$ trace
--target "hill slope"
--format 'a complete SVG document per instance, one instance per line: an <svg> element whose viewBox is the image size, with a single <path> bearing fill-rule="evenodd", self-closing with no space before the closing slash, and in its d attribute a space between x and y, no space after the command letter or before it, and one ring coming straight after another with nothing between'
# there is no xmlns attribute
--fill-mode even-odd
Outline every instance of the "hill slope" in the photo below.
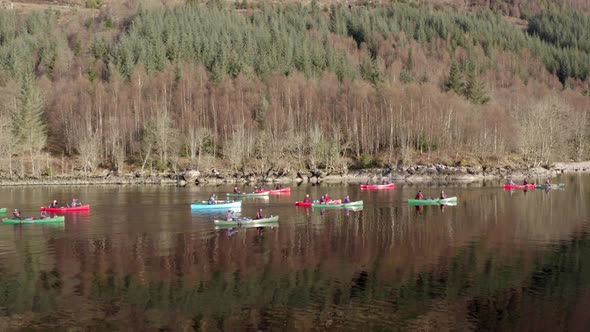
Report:
<svg viewBox="0 0 590 332"><path fill-rule="evenodd" d="M133 2L112 5L108 2L96 9L55 12L0 10L0 80L0 100L5 154L23 157L19 172L39 173L64 166L38 161L40 150L56 156L75 156L79 167L90 171L100 166L118 169L127 164L160 168L209 167L216 165L236 170L260 172L285 167L338 170L395 162L498 163L509 159L531 165L547 164L557 160L588 159L588 133L590 49L586 44L589 18L565 7L542 11L525 0L518 4L500 1L483 4L496 12L472 6L396 3L389 5L328 5L314 2L307 6L238 3L236 8L221 1L208 4L136 8ZM19 123L35 124L39 115L46 124L48 146L35 145ZM518 6L519 20L506 18L504 5ZM17 172L10 157L0 167L5 172ZM30 72L37 78L31 83L25 79ZM583 9L582 1L570 5Z"/></svg>

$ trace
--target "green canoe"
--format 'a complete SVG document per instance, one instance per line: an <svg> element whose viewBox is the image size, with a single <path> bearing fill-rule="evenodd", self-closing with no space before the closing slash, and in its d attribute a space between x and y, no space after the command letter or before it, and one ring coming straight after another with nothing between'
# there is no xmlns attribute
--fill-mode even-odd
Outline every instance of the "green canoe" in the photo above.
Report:
<svg viewBox="0 0 590 332"><path fill-rule="evenodd" d="M363 202L362 200L360 201L356 201L348 203L334 204L315 204L315 203L311 206L314 208L350 208L361 207L363 206Z"/></svg>
<svg viewBox="0 0 590 332"><path fill-rule="evenodd" d="M215 226L244 226L248 225L250 227L262 227L259 225L264 225L270 223L278 222L279 216L271 216L266 218L261 219L257 219L241 218L237 220L228 221L226 220L214 220Z"/></svg>
<svg viewBox="0 0 590 332"><path fill-rule="evenodd" d="M565 188L565 184L554 184L550 185L536 185L535 189L561 189Z"/></svg>
<svg viewBox="0 0 590 332"><path fill-rule="evenodd" d="M8 209L4 208L0 208L0 214L2 214L6 213L6 210Z"/></svg>
<svg viewBox="0 0 590 332"><path fill-rule="evenodd" d="M448 197L450 198L442 199L408 199L408 204L411 205L433 205L452 204L456 204L457 200L457 197Z"/></svg>
<svg viewBox="0 0 590 332"><path fill-rule="evenodd" d="M261 228L259 227L270 228L279 227L279 223L277 222L270 222L268 223L252 223L248 224L232 225L215 225L214 229L219 230L225 229L240 228Z"/></svg>
<svg viewBox="0 0 590 332"><path fill-rule="evenodd" d="M229 193L228 192L227 197L269 197L269 192L263 192L259 193Z"/></svg>
<svg viewBox="0 0 590 332"><path fill-rule="evenodd" d="M65 217L63 216L54 216L56 217L41 219L38 218L34 219L29 219L31 218L23 219L10 219L8 218L2 219L2 222L6 224L35 224L56 223L60 223L65 221Z"/></svg>

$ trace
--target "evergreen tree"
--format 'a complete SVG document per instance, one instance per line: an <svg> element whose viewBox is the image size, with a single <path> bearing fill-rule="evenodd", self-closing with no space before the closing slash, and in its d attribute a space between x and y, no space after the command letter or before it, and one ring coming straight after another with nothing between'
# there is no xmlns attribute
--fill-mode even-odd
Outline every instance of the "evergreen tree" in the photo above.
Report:
<svg viewBox="0 0 590 332"><path fill-rule="evenodd" d="M459 95L463 94L465 86L463 81L461 72L460 72L458 64L455 62L453 62L450 68L448 80L446 82L446 87L449 91L453 91Z"/></svg>
<svg viewBox="0 0 590 332"><path fill-rule="evenodd" d="M477 78L474 70L468 74L465 90L466 97L474 103L480 105L485 104L491 100L487 93L485 83Z"/></svg>
<svg viewBox="0 0 590 332"><path fill-rule="evenodd" d="M23 152L29 152L32 161L33 173L35 173L34 162L34 158L46 144L47 138L46 125L43 116L43 104L41 95L36 84L34 74L31 69L25 69L22 75L20 93L17 99L17 107L13 117L13 130L17 143L19 149Z"/></svg>

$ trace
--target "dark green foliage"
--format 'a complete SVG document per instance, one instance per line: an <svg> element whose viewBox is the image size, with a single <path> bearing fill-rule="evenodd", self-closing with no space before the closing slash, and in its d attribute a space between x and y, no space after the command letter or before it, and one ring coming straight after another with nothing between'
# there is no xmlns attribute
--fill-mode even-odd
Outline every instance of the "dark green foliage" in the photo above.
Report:
<svg viewBox="0 0 590 332"><path fill-rule="evenodd" d="M380 63L379 59L372 59L368 57L360 64L360 71L361 77L365 80L370 82L374 84L382 83L384 80L383 76L383 72L380 67Z"/></svg>
<svg viewBox="0 0 590 332"><path fill-rule="evenodd" d="M546 37L542 39L530 36L500 16L489 11L482 11L474 13L452 12L396 3L385 7L371 8L363 7L350 9L343 7L333 7L330 14L330 32L344 34L343 26L347 27L346 34L355 40L359 47L368 41L370 36L380 34L386 37L394 37L401 32L422 44L428 43L438 39L448 40L450 49L461 47L469 49L476 45L480 45L489 57L493 55L492 49L506 51L519 51L527 48L536 56L540 57L548 70L558 74L563 84L570 77L587 80L590 70L590 53L586 45L590 42L588 24L588 18L577 15L566 23L561 17L558 23L552 23L557 28L544 28L548 31L535 27L535 33ZM555 40L553 45L544 41ZM567 18L573 14L564 14ZM568 33L561 33L569 29Z"/></svg>
<svg viewBox="0 0 590 332"><path fill-rule="evenodd" d="M297 71L316 78L326 71L332 71L340 79L360 77L373 83L384 81L385 62L379 53L379 47L402 34L424 45L434 45L434 40L447 40L447 48L452 53L459 48L467 49L470 55L475 45L481 46L487 56L494 57L494 50L515 52L525 49L542 60L548 70L558 76L563 85L571 78L587 80L590 75L590 18L570 11L540 14L532 17L528 34L491 11L469 12L450 11L401 3L378 7L353 7L332 5L327 13L313 6L293 6L265 7L248 15L237 12L221 1L190 1L188 6L162 10L150 10L140 9L126 31L114 41L98 38L90 43L90 54L110 67L114 64L125 78L130 76L137 65L141 65L149 71L163 70L171 63L199 63L209 70L214 80L218 81L227 76L236 77L246 68L253 69L258 77L264 79L275 73L289 75ZM53 72L60 55L59 43L53 33L57 14L51 11L34 13L19 22L14 12L2 11L0 15L0 68L14 76L20 65L34 63L36 73ZM357 66L351 64L347 50L333 47L331 33L352 38L359 48L366 48L368 57ZM424 81L416 72L410 47L399 78L404 82ZM449 77L448 88L460 93L463 88L456 77ZM481 61L470 56L465 66L479 66ZM99 7L103 1L87 1L88 6ZM105 26L116 28L112 20L107 20ZM470 68L463 67L463 71L470 72ZM77 50L75 55L85 54Z"/></svg>
<svg viewBox="0 0 590 332"><path fill-rule="evenodd" d="M459 95L463 94L464 90L464 83L462 79L462 75L456 62L453 62L450 68L448 80L447 80L445 85L446 87L449 91L453 91Z"/></svg>
<svg viewBox="0 0 590 332"><path fill-rule="evenodd" d="M58 57L58 48L60 43L57 36L53 35L53 28L57 19L58 14L52 11L36 12L26 17L24 21L17 19L15 12L9 11L0 11L0 70L4 70L11 74L14 78L20 78L22 71L29 70L33 66L35 71L43 71L52 72Z"/></svg>
<svg viewBox="0 0 590 332"><path fill-rule="evenodd" d="M480 105L485 104L490 101L490 97L487 94L486 90L485 83L477 78L476 73L472 71L468 74L466 83L465 88L465 96L474 103Z"/></svg>
<svg viewBox="0 0 590 332"><path fill-rule="evenodd" d="M255 112L254 116L256 121L258 125L259 130L264 130L266 126L266 115L268 111L269 104L267 99L265 95L262 95L258 106L255 110Z"/></svg>
<svg viewBox="0 0 590 332"><path fill-rule="evenodd" d="M21 88L17 101L17 108L13 118L13 132L19 144L22 149L31 153L36 153L44 147L47 139L46 126L43 117L43 104L40 92L37 86L33 72L29 69L23 69L20 75Z"/></svg>
<svg viewBox="0 0 590 332"><path fill-rule="evenodd" d="M529 25L527 30L529 34L537 36L543 40L562 48L575 48L587 53L590 53L590 18L574 11L569 10L558 13L541 13L532 17L529 21Z"/></svg>
<svg viewBox="0 0 590 332"><path fill-rule="evenodd" d="M98 9L102 7L103 3L103 1L101 0L86 0L85 6L88 8L94 9Z"/></svg>
<svg viewBox="0 0 590 332"><path fill-rule="evenodd" d="M160 70L169 62L198 62L203 64L212 74L216 80L220 80L224 75L237 76L246 65L252 67L260 77L265 78L275 72L290 73L296 70L304 73L309 77L317 77L325 70L336 72L341 78L355 71L341 66L347 66L344 55L337 52L323 36L313 37L307 32L310 27L316 26L327 31L327 22L320 20L314 23L308 12L295 8L289 8L278 10L267 9L252 16L246 17L233 11L220 9L215 5L207 7L194 6L164 11L141 11L135 19L130 29L121 39L112 51L114 60L119 66L123 75L128 77L135 66L141 63L148 70Z"/></svg>

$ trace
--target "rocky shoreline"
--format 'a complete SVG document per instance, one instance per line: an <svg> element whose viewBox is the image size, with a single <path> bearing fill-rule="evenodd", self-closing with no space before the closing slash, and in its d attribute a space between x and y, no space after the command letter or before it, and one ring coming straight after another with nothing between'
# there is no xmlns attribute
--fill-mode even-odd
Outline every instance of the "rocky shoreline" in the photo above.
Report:
<svg viewBox="0 0 590 332"><path fill-rule="evenodd" d="M256 183L260 182L285 184L292 183L361 183L370 180L376 182L384 180L400 183L448 183L457 182L464 183L488 180L513 179L517 180L525 178L543 180L560 174L578 172L590 172L590 162L580 162L556 163L552 168L544 168L540 167L523 169L509 167L455 166L449 166L440 164L411 166L406 168L397 168L352 170L344 174L329 174L322 170L293 172L285 169L276 171L270 171L263 175L235 173L213 169L205 172L191 170L176 174L171 173L151 174L130 173L120 176L116 176L107 171L105 175L95 176L61 176L32 178L4 179L0 178L0 186L70 185L177 185L184 186L189 184L204 185L215 185L227 183Z"/></svg>

